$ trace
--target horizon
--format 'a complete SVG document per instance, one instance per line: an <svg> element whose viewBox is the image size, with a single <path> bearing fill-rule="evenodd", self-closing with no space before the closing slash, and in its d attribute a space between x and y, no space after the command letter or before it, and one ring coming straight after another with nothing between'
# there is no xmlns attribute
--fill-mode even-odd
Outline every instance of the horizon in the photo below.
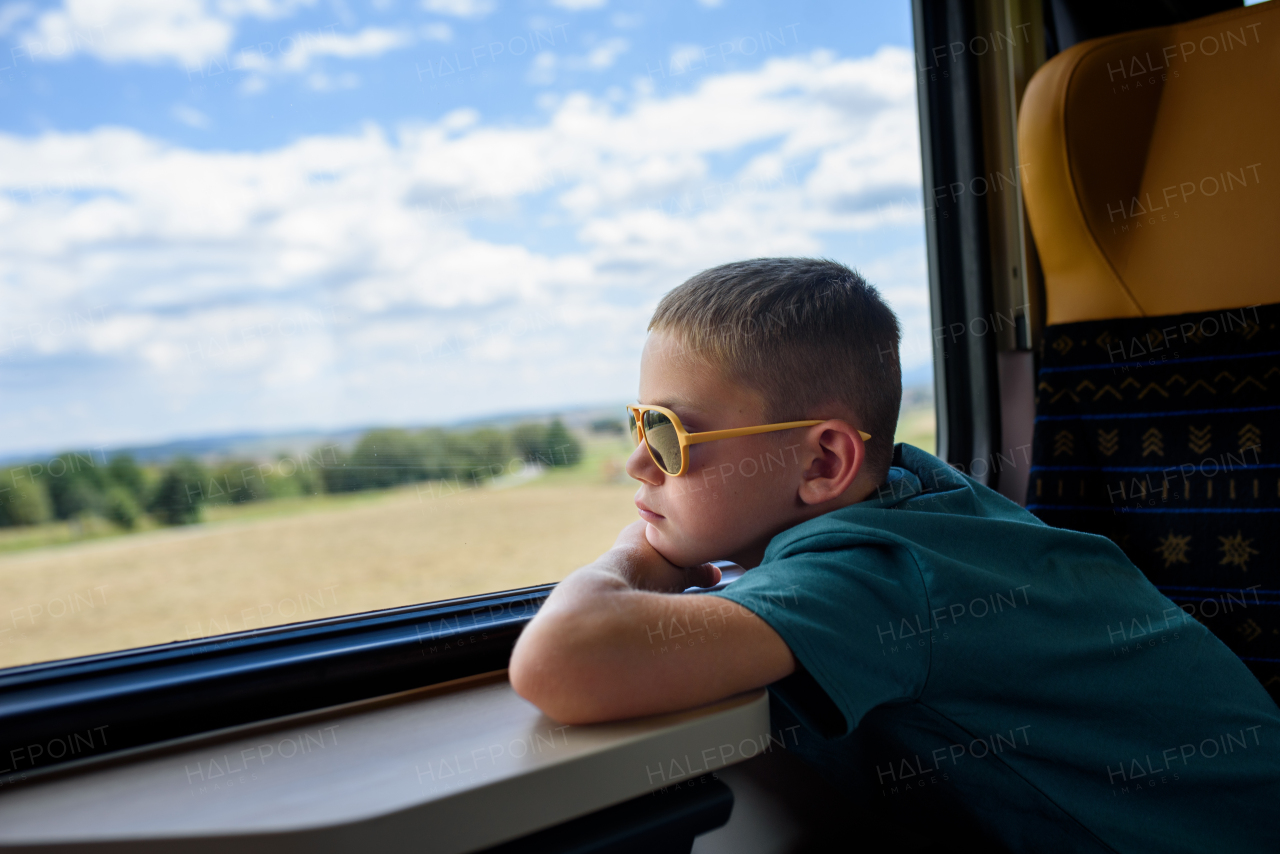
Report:
<svg viewBox="0 0 1280 854"><path fill-rule="evenodd" d="M110 445L49 447L13 453L0 452L0 467L45 461L66 453L101 453L104 459L120 454L137 455L186 444L247 442L257 440L286 440L314 436L319 440L344 436L355 437L374 430L392 430L419 431L431 429L462 430L560 418L574 422L596 415L605 415L617 408L620 423L625 402L611 403L589 403L556 409L541 409L497 411L483 415L442 422L371 423L270 431L233 431L220 433L179 435ZM932 401L932 384L917 382L909 385L904 382L903 412L907 410L907 391L924 391ZM147 457L151 459L168 459L173 457Z"/></svg>

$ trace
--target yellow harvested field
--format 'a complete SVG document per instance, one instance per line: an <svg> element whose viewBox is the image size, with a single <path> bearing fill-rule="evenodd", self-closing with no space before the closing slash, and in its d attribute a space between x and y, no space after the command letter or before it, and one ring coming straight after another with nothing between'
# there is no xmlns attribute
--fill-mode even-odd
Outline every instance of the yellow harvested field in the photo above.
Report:
<svg viewBox="0 0 1280 854"><path fill-rule="evenodd" d="M633 484L552 482L433 495L431 485L334 500L313 499L290 514L217 522L181 529L168 529L0 556L0 667L147 645L557 581L609 548L621 528L636 519Z"/></svg>
<svg viewBox="0 0 1280 854"><path fill-rule="evenodd" d="M86 525L63 522L0 531L0 667L136 647L558 581L608 548L622 527L638 519L632 500L636 486L621 470L631 448L625 439L592 439L582 466L548 472L529 482L508 478L506 483L457 491L442 483L424 483L388 491L316 496L206 509L207 523L183 528L156 528L125 534L102 520ZM933 450L932 405L903 413L897 438Z"/></svg>

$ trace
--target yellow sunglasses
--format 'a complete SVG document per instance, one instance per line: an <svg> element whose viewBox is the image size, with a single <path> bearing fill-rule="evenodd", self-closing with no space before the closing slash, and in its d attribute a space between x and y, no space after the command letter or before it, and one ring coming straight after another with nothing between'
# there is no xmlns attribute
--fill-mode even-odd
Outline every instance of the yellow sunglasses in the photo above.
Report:
<svg viewBox="0 0 1280 854"><path fill-rule="evenodd" d="M811 426L823 423L823 420L804 420L721 430L690 433L685 429L678 416L668 409L658 405L627 405L631 435L637 446L644 441L652 460L666 473L673 476L682 476L688 468L688 449L690 445L737 437ZM872 437L862 431L858 431L864 442Z"/></svg>

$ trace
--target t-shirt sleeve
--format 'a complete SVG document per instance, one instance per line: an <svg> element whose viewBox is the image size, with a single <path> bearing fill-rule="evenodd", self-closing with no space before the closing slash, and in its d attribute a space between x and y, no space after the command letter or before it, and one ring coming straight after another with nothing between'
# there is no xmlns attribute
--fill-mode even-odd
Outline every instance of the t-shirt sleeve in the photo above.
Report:
<svg viewBox="0 0 1280 854"><path fill-rule="evenodd" d="M762 564L722 590L711 593L744 606L767 622L785 641L801 665L801 678L780 681L773 686L802 719L831 719L813 688L819 688L844 717L843 729L830 735L847 735L869 710L883 704L914 700L921 692L928 674L931 652L930 613L924 585L912 556L899 545L872 543L835 551L805 552Z"/></svg>

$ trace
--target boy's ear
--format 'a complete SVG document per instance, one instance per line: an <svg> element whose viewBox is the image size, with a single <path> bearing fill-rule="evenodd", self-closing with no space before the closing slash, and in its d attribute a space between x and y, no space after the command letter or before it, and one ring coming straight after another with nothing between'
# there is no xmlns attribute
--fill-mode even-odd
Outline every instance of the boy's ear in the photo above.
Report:
<svg viewBox="0 0 1280 854"><path fill-rule="evenodd" d="M804 445L805 451L802 461L804 468L798 494L804 504L817 505L842 497L850 487L865 464L865 446L855 427L840 419L832 419L809 428Z"/></svg>

